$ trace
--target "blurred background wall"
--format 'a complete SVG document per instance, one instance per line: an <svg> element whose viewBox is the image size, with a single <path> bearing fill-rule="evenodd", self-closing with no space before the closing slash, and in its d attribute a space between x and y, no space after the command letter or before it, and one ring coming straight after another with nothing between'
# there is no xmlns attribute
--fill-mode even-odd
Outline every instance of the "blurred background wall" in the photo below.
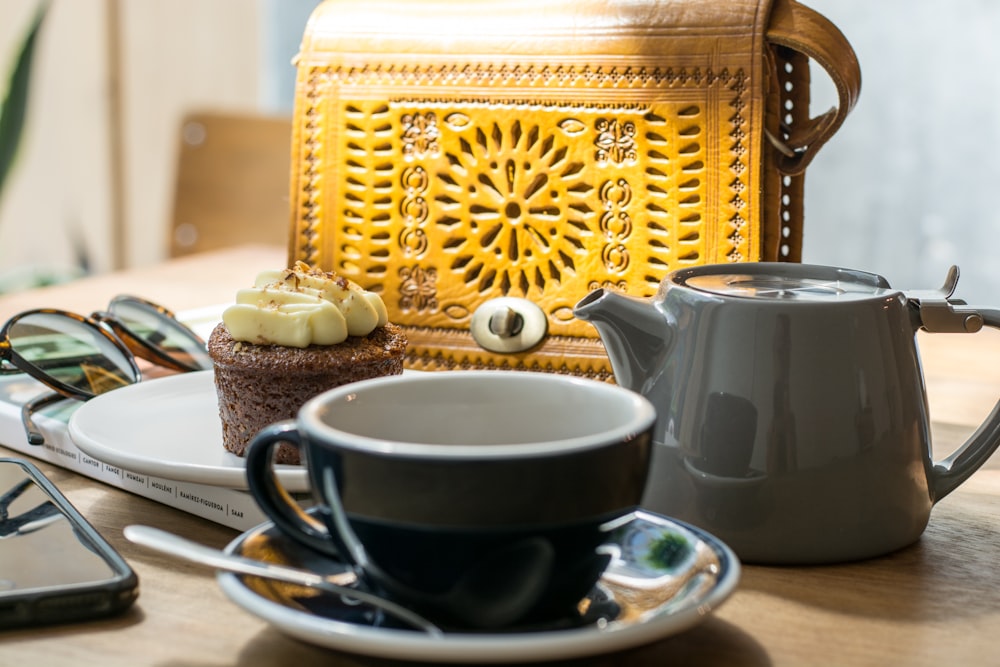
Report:
<svg viewBox="0 0 1000 667"><path fill-rule="evenodd" d="M26 275L34 267L70 272L84 259L91 272L144 264L165 257L180 121L188 111L211 109L291 114L295 71L291 63L314 0L53 0L40 45L28 132L17 170L0 204L0 275ZM958 294L973 303L1000 303L1000 275L992 243L1000 231L994 195L1000 176L1000 122L1000 78L995 75L1000 59L1000 4L990 0L880 0L805 0L839 26L853 44L862 65L863 83L860 102L840 132L822 151L807 173L804 261L840 265L882 273L897 287L925 288L940 285L949 264L960 264L963 275ZM31 0L0 0L0 72L5 70L38 3ZM830 83L814 68L814 113L823 111L836 101Z"/></svg>
<svg viewBox="0 0 1000 667"><path fill-rule="evenodd" d="M1000 240L1000 75L1000 4L994 0L878 0L803 0L837 24L852 43L861 64L863 80L859 104L836 137L822 151L807 173L804 260L860 268L885 275L896 288L940 286L949 265L958 264L962 273L957 294L972 303L1000 305L1000 262L995 244ZM817 73L813 111L821 111L833 104L832 86Z"/></svg>
<svg viewBox="0 0 1000 667"><path fill-rule="evenodd" d="M164 257L181 117L191 108L255 109L259 103L262 28L256 4L242 0L52 0L45 20L34 65L28 123L18 162L0 201L0 274L8 286L38 274L66 275L82 262L90 272L145 264ZM0 71L7 72L33 13L42 3L34 0L0 0Z"/></svg>

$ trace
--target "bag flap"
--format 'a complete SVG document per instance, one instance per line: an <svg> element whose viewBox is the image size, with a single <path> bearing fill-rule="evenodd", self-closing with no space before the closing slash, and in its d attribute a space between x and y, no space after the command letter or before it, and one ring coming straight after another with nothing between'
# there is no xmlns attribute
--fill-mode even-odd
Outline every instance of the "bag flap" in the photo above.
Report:
<svg viewBox="0 0 1000 667"><path fill-rule="evenodd" d="M393 321L407 327L413 352L430 360L444 348L463 351L453 365L522 367L589 372L607 365L594 327L573 317L572 306L594 288L608 286L639 296L651 295L670 270L698 264L762 259L762 234L765 97L778 87L770 79L766 35L771 0L641 2L620 0L432 2L325 0L309 21L300 52L293 133L291 258L333 270L383 295ZM538 305L548 322L544 341L528 350L496 354L484 349L469 333L474 314L485 303L504 298L524 299Z"/></svg>

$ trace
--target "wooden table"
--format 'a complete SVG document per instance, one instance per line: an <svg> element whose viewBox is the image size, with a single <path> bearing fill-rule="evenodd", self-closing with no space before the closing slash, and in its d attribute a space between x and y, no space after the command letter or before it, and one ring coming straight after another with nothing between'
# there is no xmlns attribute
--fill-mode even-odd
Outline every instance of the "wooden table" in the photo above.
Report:
<svg viewBox="0 0 1000 667"><path fill-rule="evenodd" d="M928 529L918 544L889 556L859 563L818 567L745 567L738 591L704 623L689 631L632 651L571 662L577 665L1000 665L1000 458L996 457L934 509ZM204 666L229 665L386 665L385 661L338 653L291 640L230 602L215 583L213 573L132 545L120 535L123 525L143 522L222 548L237 532L45 464L42 468L136 569L142 585L139 600L129 614L113 620L0 633L0 665ZM247 247L172 261L157 267L91 278L67 285L0 297L0 321L29 307L50 306L85 312L100 308L117 292L133 292L178 310L228 302L260 269L284 266L283 248ZM972 337L920 335L938 458L950 451L974 429L1000 395L1000 333L986 330Z"/></svg>

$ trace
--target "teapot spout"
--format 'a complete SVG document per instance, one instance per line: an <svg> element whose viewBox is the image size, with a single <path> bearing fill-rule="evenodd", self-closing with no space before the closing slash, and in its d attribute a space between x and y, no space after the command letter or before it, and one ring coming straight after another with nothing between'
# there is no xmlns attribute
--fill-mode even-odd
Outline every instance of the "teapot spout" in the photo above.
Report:
<svg viewBox="0 0 1000 667"><path fill-rule="evenodd" d="M607 289L596 289L578 302L574 308L574 315L579 319L590 322L597 330L608 354L617 384L642 394L656 374L671 337L671 328L665 316L648 300L627 296Z"/></svg>

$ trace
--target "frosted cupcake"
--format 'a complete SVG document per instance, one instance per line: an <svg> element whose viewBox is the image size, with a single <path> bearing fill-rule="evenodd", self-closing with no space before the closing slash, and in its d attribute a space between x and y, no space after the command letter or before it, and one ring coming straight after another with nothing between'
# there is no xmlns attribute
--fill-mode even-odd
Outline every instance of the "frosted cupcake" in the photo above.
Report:
<svg viewBox="0 0 1000 667"><path fill-rule="evenodd" d="M292 269L265 271L258 274L253 287L238 291L235 304L224 311L222 321L213 331L208 342L209 353L215 364L215 379L225 448L241 457L250 440L260 430L273 422L294 418L303 402L328 389L359 380L401 373L407 340L400 328L388 322L387 312L381 297L336 274L313 269L299 261ZM299 464L298 450L284 444L276 449L276 462Z"/></svg>

